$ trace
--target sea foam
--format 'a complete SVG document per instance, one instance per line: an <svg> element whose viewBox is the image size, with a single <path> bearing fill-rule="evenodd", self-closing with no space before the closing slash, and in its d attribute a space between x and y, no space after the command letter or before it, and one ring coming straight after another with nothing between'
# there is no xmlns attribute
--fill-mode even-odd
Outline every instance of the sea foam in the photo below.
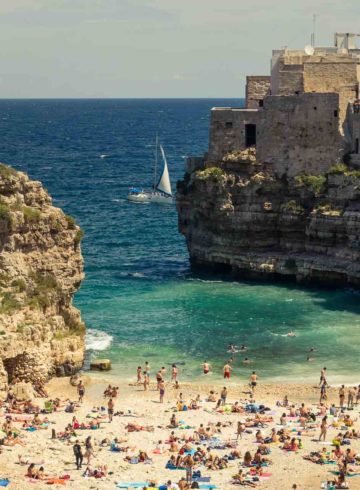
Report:
<svg viewBox="0 0 360 490"><path fill-rule="evenodd" d="M113 340L113 337L105 332L99 330L93 329L88 329L86 333L86 350L105 350L110 347Z"/></svg>

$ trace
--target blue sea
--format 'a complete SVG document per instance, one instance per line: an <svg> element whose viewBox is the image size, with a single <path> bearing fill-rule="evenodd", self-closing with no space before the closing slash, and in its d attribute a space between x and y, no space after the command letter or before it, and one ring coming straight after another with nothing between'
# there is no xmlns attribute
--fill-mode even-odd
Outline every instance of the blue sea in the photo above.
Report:
<svg viewBox="0 0 360 490"><path fill-rule="evenodd" d="M254 368L261 378L304 381L317 379L321 367L326 364L331 382L359 381L360 302L358 293L346 290L305 289L294 285L264 284L227 281L219 277L199 276L191 272L184 238L178 233L176 206L142 205L130 203L125 199L129 186L151 186L155 135L158 117L161 125L161 141L166 151L173 188L182 176L186 155L200 155L207 149L210 109L214 106L242 106L243 100L117 100L0 100L0 160L28 173L31 178L41 180L53 197L55 204L74 216L85 232L82 248L85 261L86 278L75 298L75 304L81 311L88 328L88 356L109 357L113 363L113 375L129 379L135 377L136 366L149 361L153 371L174 362L179 364L181 379L202 379L200 364L207 358L215 369L210 379L220 381L222 364L230 355L226 352L228 343L248 345L247 353L234 355L234 379L243 382ZM307 362L308 351L314 345L313 362ZM241 363L246 354L253 363L246 367ZM296 337L286 337L290 330L296 333Z"/></svg>

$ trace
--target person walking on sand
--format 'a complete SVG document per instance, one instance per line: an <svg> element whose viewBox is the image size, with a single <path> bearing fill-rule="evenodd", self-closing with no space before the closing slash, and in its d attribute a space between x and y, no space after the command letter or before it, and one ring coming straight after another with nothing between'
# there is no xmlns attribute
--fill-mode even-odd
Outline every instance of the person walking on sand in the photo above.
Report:
<svg viewBox="0 0 360 490"><path fill-rule="evenodd" d="M85 387L82 381L83 380L80 380L77 387L77 391L79 396L79 402L82 403L85 392Z"/></svg>
<svg viewBox="0 0 360 490"><path fill-rule="evenodd" d="M345 397L345 387L343 384L339 390L339 404L341 409L343 409Z"/></svg>
<svg viewBox="0 0 360 490"><path fill-rule="evenodd" d="M230 379L230 375L231 375L232 368L229 363L226 363L223 368L223 373L224 379Z"/></svg>
<svg viewBox="0 0 360 490"><path fill-rule="evenodd" d="M319 441L321 441L322 436L324 442L326 437L327 431L327 416L324 416L322 419L320 429Z"/></svg>
<svg viewBox="0 0 360 490"><path fill-rule="evenodd" d="M211 366L208 362L207 359L202 365L203 369L203 373L206 375L210 372Z"/></svg>
<svg viewBox="0 0 360 490"><path fill-rule="evenodd" d="M255 371L253 371L250 377L250 381L251 391L253 395L255 393L255 389L257 385L257 375Z"/></svg>
<svg viewBox="0 0 360 490"><path fill-rule="evenodd" d="M159 384L160 403L163 403L164 401L165 389L165 385L164 380L161 380Z"/></svg>
<svg viewBox="0 0 360 490"><path fill-rule="evenodd" d="M79 440L76 440L76 441L73 447L73 451L75 456L75 460L76 466L78 470L82 467L83 457L82 449L80 443L79 445Z"/></svg>
<svg viewBox="0 0 360 490"><path fill-rule="evenodd" d="M89 436L86 438L85 445L85 455L84 455L87 460L87 463L85 464L89 465L90 463L91 458L94 456L94 452L93 445L91 440L91 436Z"/></svg>
<svg viewBox="0 0 360 490"><path fill-rule="evenodd" d="M109 423L111 423L113 419L114 409L114 403L112 398L111 397L108 403L108 413Z"/></svg>

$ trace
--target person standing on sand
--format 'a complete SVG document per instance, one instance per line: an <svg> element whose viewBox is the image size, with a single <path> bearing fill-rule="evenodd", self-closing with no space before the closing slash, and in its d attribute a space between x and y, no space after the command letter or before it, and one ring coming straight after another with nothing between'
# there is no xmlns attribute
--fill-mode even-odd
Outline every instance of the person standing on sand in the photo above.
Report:
<svg viewBox="0 0 360 490"><path fill-rule="evenodd" d="M79 396L79 402L82 403L85 392L85 387L82 381L81 379L77 387L77 391Z"/></svg>
<svg viewBox="0 0 360 490"><path fill-rule="evenodd" d="M251 376L250 377L250 382L251 390L252 394L254 394L257 383L257 376L255 371L253 371Z"/></svg>
<svg viewBox="0 0 360 490"><path fill-rule="evenodd" d="M205 375L209 373L211 368L211 366L208 362L207 360L202 364L203 370L203 372Z"/></svg>
<svg viewBox="0 0 360 490"><path fill-rule="evenodd" d="M324 383L322 383L320 390L320 399L319 403L323 402L321 401L326 401L327 399L326 386L327 386L325 381Z"/></svg>
<svg viewBox="0 0 360 490"><path fill-rule="evenodd" d="M140 384L142 383L142 367L140 366L138 366L137 371L137 383Z"/></svg>
<svg viewBox="0 0 360 490"><path fill-rule="evenodd" d="M221 397L221 401L222 405L225 405L227 397L227 388L225 387L223 387L223 391L222 389L220 396Z"/></svg>
<svg viewBox="0 0 360 490"><path fill-rule="evenodd" d="M327 416L324 416L322 419L320 429L319 442L323 436L323 441L325 441L327 430Z"/></svg>
<svg viewBox="0 0 360 490"><path fill-rule="evenodd" d="M223 368L223 373L224 379L230 379L230 375L232 370L232 367L228 364L230 363L226 363Z"/></svg>
<svg viewBox="0 0 360 490"><path fill-rule="evenodd" d="M237 436L236 440L238 440L240 436L240 439L242 439L242 433L243 433L245 429L245 425L240 421L238 421L237 426Z"/></svg>
<svg viewBox="0 0 360 490"><path fill-rule="evenodd" d="M78 470L82 467L83 457L82 449L80 443L79 445L79 440L76 440L76 442L73 447L73 451L75 456L76 466Z"/></svg>
<svg viewBox="0 0 360 490"><path fill-rule="evenodd" d="M150 365L147 360L145 363L145 371L150 377Z"/></svg>
<svg viewBox="0 0 360 490"><path fill-rule="evenodd" d="M355 404L358 405L360 398L360 385L358 385L357 391Z"/></svg>
<svg viewBox="0 0 360 490"><path fill-rule="evenodd" d="M161 380L159 384L160 403L163 403L164 401L165 389L165 385L164 380Z"/></svg>
<svg viewBox="0 0 360 490"><path fill-rule="evenodd" d="M339 404L341 409L343 409L345 397L345 387L343 384L339 390Z"/></svg>
<svg viewBox="0 0 360 490"><path fill-rule="evenodd" d="M353 408L354 404L354 398L356 395L356 388L350 387L348 393L348 402L347 407L349 408Z"/></svg>
<svg viewBox="0 0 360 490"><path fill-rule="evenodd" d="M171 376L172 381L176 382L178 374L178 369L176 365L177 364L172 364L172 378Z"/></svg>
<svg viewBox="0 0 360 490"><path fill-rule="evenodd" d="M144 391L147 391L150 383L150 380L149 375L147 371L145 371L143 372L144 376L144 380L143 383L144 387Z"/></svg>
<svg viewBox="0 0 360 490"><path fill-rule="evenodd" d="M108 411L109 423L111 423L113 419L114 409L114 403L112 398L111 397L108 403Z"/></svg>
<svg viewBox="0 0 360 490"><path fill-rule="evenodd" d="M320 375L320 379L319 386L323 384L324 383L328 384L327 383L326 378L327 373L327 369L328 368L324 367L323 368L321 371Z"/></svg>
<svg viewBox="0 0 360 490"><path fill-rule="evenodd" d="M157 390L161 389L160 388L160 384L163 380L163 376L161 370L159 370L156 375L157 385Z"/></svg>

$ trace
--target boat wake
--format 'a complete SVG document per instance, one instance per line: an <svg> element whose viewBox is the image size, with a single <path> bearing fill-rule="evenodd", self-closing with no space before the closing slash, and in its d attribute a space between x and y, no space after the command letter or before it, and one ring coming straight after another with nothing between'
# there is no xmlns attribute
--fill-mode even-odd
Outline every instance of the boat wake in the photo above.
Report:
<svg viewBox="0 0 360 490"><path fill-rule="evenodd" d="M99 330L93 329L88 329L86 333L86 341L85 339L86 346L86 350L94 350L98 351L105 350L110 347L113 340L113 337L105 332Z"/></svg>

